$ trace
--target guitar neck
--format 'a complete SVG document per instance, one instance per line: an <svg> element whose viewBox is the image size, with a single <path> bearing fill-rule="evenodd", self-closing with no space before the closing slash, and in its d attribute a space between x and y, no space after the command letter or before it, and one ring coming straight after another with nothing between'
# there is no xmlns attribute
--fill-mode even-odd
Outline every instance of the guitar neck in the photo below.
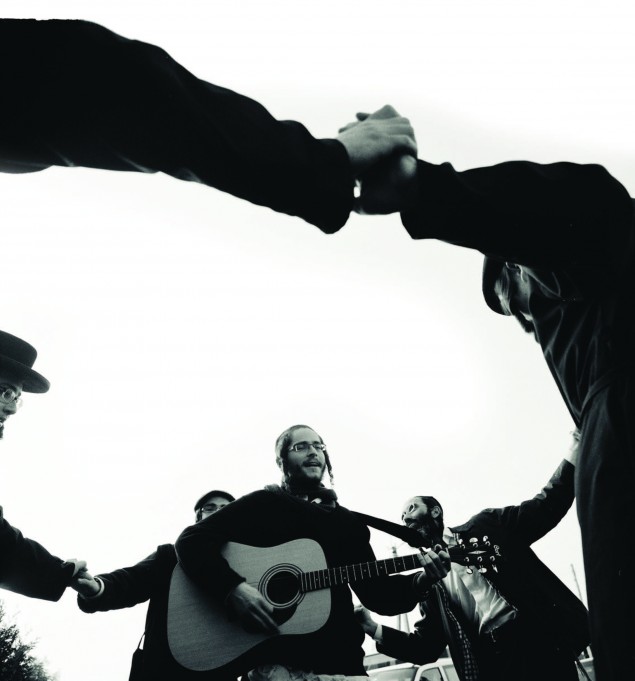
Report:
<svg viewBox="0 0 635 681"><path fill-rule="evenodd" d="M399 556L387 559L308 572L304 572L300 575L301 587L302 592L308 592L380 577L415 569L422 567L418 559L418 553L405 556Z"/></svg>

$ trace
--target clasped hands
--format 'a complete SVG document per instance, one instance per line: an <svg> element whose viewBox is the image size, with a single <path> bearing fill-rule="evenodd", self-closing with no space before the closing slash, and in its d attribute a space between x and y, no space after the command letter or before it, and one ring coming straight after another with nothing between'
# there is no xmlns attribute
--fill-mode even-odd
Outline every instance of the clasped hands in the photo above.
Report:
<svg viewBox="0 0 635 681"><path fill-rule="evenodd" d="M413 204L416 200L417 147L413 128L408 119L402 116L390 105L386 105L373 113L358 113L355 120L340 129L337 139L346 148L353 172L360 191L354 202L354 210L361 214L386 214L403 210Z"/></svg>

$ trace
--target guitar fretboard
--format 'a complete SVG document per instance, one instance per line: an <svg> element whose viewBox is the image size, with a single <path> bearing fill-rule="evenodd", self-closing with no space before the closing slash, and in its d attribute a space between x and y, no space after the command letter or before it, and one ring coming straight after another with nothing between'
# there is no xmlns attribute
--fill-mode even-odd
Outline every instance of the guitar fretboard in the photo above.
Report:
<svg viewBox="0 0 635 681"><path fill-rule="evenodd" d="M308 592L363 580L375 578L414 569L421 568L417 554L405 555L382 560L301 573L300 578L302 592Z"/></svg>

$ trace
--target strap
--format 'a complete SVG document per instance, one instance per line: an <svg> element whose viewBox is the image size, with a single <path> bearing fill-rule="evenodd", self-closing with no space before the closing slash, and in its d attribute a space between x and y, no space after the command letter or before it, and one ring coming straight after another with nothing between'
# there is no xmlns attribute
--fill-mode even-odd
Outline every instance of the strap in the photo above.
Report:
<svg viewBox="0 0 635 681"><path fill-rule="evenodd" d="M577 665L579 675L581 675L586 679L589 681L592 681L591 678L582 664L579 658L575 658L576 667Z"/></svg>
<svg viewBox="0 0 635 681"><path fill-rule="evenodd" d="M394 536L405 542L415 549L421 547L421 537L417 531L411 528L390 521L354 511L350 512L367 525Z"/></svg>

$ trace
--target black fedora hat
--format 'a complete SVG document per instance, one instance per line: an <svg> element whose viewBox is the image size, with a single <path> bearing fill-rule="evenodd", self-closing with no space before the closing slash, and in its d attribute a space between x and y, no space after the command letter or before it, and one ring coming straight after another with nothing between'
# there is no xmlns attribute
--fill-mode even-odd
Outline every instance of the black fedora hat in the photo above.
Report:
<svg viewBox="0 0 635 681"><path fill-rule="evenodd" d="M23 392L43 393L48 391L50 384L48 380L32 369L34 363L38 353L33 346L23 340L4 331L0 331L0 374L6 372L7 378L11 378L22 383Z"/></svg>

